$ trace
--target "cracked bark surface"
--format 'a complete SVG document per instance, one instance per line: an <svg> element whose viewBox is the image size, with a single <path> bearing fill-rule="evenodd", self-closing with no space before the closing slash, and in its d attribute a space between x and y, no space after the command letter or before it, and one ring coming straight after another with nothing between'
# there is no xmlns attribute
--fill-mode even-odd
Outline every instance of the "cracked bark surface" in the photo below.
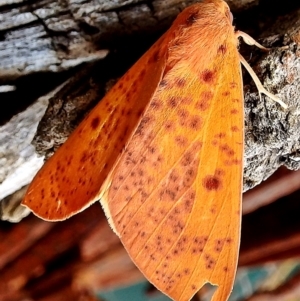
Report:
<svg viewBox="0 0 300 301"><path fill-rule="evenodd" d="M65 140L80 121L112 85L151 45L184 7L196 1L154 1L150 2L138 1L78 1L64 2L47 0L28 4L22 1L5 1L0 4L0 30L2 39L0 41L0 84L16 86L16 90L8 93L1 93L0 97L7 97L7 102L33 102L39 95L48 98L49 92L59 84L65 82L62 87L53 93L46 113L39 125L34 142L38 153L47 157ZM280 4L273 4L276 13L269 14L266 4L256 1L234 1L228 1L235 16L236 27L250 34L255 38L263 37L258 42L273 48L268 54L241 43L241 51L260 79L267 90L279 96L290 106L286 110L263 96L263 101L259 100L257 90L249 76L244 71L245 115L245 152L244 191L248 190L267 178L281 165L294 169L299 169L299 143L298 124L300 75L299 48L299 21L300 9L292 2L292 8L281 9ZM15 180L8 177L12 172L11 163L4 162L0 167L3 176L1 181L11 182ZM20 161L19 154L6 151L10 148L2 144L2 158L13 157L14 162ZM99 59L107 53L102 49L107 49L111 52L104 60ZM15 190L28 183L32 176L28 176L28 180L23 182ZM4 129L5 135L11 136L14 134ZM275 47L288 45L287 50ZM21 142L16 138L15 142L18 146ZM28 137L35 132L34 126L31 133Z"/></svg>
<svg viewBox="0 0 300 301"><path fill-rule="evenodd" d="M3 0L0 4L0 31L1 35L0 44L0 79L8 80L36 72L57 72L66 70L83 62L94 61L104 56L102 45L106 42L116 38L139 33L143 34L166 29L178 13L185 7L197 1L193 0L183 1L173 0L163 1L159 0L149 1L134 0L96 1L58 1L44 0L32 2L17 0ZM257 0L229 1L233 11L240 11L246 7L257 4Z"/></svg>

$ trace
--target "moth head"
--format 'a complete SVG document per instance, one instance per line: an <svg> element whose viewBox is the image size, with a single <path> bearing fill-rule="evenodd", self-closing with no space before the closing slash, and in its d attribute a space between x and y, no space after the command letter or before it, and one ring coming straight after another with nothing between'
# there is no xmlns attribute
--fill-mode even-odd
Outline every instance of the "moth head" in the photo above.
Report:
<svg viewBox="0 0 300 301"><path fill-rule="evenodd" d="M225 15L226 17L230 22L232 25L233 20L233 16L227 3L223 0L204 0L203 3L211 3L215 8L216 9L221 12L221 14Z"/></svg>

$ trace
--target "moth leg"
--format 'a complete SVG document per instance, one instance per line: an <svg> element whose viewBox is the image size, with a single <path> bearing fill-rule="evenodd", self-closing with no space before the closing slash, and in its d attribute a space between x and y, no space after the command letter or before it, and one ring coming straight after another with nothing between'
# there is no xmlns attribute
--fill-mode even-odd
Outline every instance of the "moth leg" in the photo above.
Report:
<svg viewBox="0 0 300 301"><path fill-rule="evenodd" d="M251 67L244 58L241 54L239 54L240 60L243 65L249 73L255 83L256 86L259 92L260 99L261 99L261 95L262 93L266 95L278 103L284 108L285 108L286 110L287 106L283 101L273 94L269 92L265 89L257 76Z"/></svg>
<svg viewBox="0 0 300 301"><path fill-rule="evenodd" d="M271 48L267 48L263 46L250 36L246 33L241 31L236 31L235 34L237 38L240 37L242 37L245 43L251 46L255 45L256 46L261 49L265 51L269 51L270 49Z"/></svg>

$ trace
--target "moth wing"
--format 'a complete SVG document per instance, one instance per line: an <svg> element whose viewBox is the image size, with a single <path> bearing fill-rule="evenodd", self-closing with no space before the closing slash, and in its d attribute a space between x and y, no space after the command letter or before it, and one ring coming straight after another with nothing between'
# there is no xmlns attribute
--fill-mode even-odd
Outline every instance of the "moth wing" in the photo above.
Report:
<svg viewBox="0 0 300 301"><path fill-rule="evenodd" d="M207 63L200 75L193 70L193 66L186 60L179 61L163 78L130 142L110 178L111 185L101 200L109 220L134 262L149 280L158 288L173 299L179 301L189 300L205 283L209 282L219 286L212 299L216 301L227 300L232 289L237 263L240 232L240 212L243 165L243 103L242 82L238 52L235 44L229 43L221 48L223 53Z"/></svg>
<svg viewBox="0 0 300 301"><path fill-rule="evenodd" d="M161 45L162 37L152 47L118 82L89 114L68 139L45 164L35 177L28 189L22 204L28 207L38 216L46 220L63 220L86 208L98 199L106 188L105 180L112 171L132 133L140 121L141 115L149 103L161 79L166 59L164 55L165 51Z"/></svg>

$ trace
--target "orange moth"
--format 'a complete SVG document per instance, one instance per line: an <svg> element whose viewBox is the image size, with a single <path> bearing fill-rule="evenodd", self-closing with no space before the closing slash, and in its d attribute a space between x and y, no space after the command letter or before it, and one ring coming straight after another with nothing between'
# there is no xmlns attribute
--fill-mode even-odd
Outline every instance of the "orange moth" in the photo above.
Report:
<svg viewBox="0 0 300 301"><path fill-rule="evenodd" d="M260 92L269 95L276 101L281 102L264 89L256 76L238 52L238 37L242 36L246 42L264 48L243 32L235 32L229 8L224 0L205 0L186 9L178 16L171 27L118 82L84 120L64 144L38 173L29 188L23 202L38 216L46 220L54 221L63 220L83 210L99 199L111 226L121 240L133 261L143 273L155 286L174 300L187 301L207 282L219 286L212 297L213 301L227 301L232 289L236 270L240 237L242 179L243 169L243 94L240 61L249 70Z"/></svg>

